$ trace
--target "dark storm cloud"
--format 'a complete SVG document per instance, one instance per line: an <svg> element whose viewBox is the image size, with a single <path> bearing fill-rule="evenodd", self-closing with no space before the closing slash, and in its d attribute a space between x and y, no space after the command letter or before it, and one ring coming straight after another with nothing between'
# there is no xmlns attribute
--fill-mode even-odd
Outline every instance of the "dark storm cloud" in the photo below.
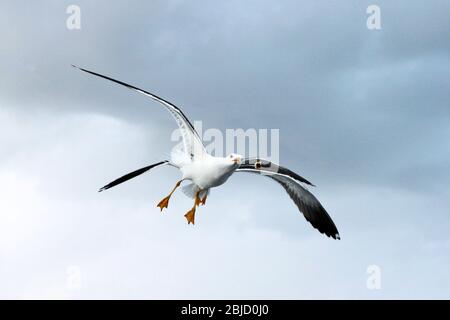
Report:
<svg viewBox="0 0 450 320"><path fill-rule="evenodd" d="M126 118L143 126L162 121L169 129L174 127L170 118L144 97L137 96L112 84L88 77L69 67L73 62L151 90L181 106L193 120L202 119L204 127L229 128L281 128L281 160L287 164L302 167L308 174L338 183L354 181L413 188L425 185L426 189L433 190L433 184L448 178L447 173L428 172L433 179L417 179L413 168L427 168L448 161L445 140L441 139L449 123L448 106L450 79L448 75L450 46L444 39L450 36L446 16L448 2L436 1L436 5L424 6L420 3L403 4L384 1L377 3L382 8L382 31L371 31L366 28L366 2L301 3L292 1L282 3L233 1L219 4L205 1L192 6L182 1L131 3L125 7L117 3L81 1L82 30L72 31L65 28L67 2L56 2L44 6L38 3L18 5L3 2L2 32L4 41L1 56L3 102L23 108L48 108L54 111L73 112L80 108ZM411 177L404 177L409 167Z"/></svg>

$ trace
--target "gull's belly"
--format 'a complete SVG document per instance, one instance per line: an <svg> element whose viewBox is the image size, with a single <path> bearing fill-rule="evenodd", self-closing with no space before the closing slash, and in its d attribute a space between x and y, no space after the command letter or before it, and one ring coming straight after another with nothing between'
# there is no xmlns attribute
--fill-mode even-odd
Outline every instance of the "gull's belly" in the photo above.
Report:
<svg viewBox="0 0 450 320"><path fill-rule="evenodd" d="M229 178L234 171L233 168L224 167L213 163L193 163L186 166L182 169L183 174L183 178L191 180L202 189L207 189L221 185Z"/></svg>

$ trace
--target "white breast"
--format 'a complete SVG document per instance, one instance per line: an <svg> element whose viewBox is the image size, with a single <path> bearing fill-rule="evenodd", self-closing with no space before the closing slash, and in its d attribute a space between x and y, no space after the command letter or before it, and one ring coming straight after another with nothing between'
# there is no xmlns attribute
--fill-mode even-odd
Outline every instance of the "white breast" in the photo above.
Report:
<svg viewBox="0 0 450 320"><path fill-rule="evenodd" d="M232 174L235 171L236 167L225 158L211 156L206 158L202 159L202 161L195 161L185 165L181 169L183 175L183 179L187 179L191 180L202 189L207 189L218 186L224 183Z"/></svg>

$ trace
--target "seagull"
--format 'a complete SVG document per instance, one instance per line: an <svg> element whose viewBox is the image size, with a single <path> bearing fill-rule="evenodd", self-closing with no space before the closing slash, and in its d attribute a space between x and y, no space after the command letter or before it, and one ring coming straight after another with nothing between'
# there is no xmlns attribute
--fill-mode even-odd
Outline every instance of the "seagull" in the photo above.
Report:
<svg viewBox="0 0 450 320"><path fill-rule="evenodd" d="M83 68L72 65L74 68L95 76L108 80L144 95L163 105L171 114L177 123L183 140L179 147L171 151L170 160L160 161L127 174L111 182L99 189L99 192L109 189L144 173L158 166L167 165L177 168L181 171L182 177L175 185L168 195L156 205L162 210L168 207L170 198L177 188L185 181L191 182L181 188L188 197L194 198L194 203L191 209L184 215L188 224L195 224L195 214L197 206L205 204L211 188L217 187L225 183L231 175L237 172L245 172L267 176L281 185L306 219L315 228L320 232L331 238L339 240L340 236L336 226L327 212L313 194L308 190L307 186L314 187L312 183L289 169L278 165L268 160L257 158L245 158L238 154L233 153L225 157L218 157L208 154L199 135L192 124L179 107L164 99L152 93L121 81L112 78Z"/></svg>

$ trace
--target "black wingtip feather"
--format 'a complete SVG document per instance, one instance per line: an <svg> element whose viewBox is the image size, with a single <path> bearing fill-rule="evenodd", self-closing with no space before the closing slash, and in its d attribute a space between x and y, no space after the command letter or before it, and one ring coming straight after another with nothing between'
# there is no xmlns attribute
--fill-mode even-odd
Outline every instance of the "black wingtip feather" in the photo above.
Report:
<svg viewBox="0 0 450 320"><path fill-rule="evenodd" d="M98 192L101 192L105 190L109 189L133 178L144 173L145 172L157 166L168 163L170 161L165 160L160 162L159 162L139 169L125 175L109 183L98 190Z"/></svg>
<svg viewBox="0 0 450 320"><path fill-rule="evenodd" d="M276 181L282 185L287 192L289 196L294 202L298 208L303 214L306 220L316 229L321 233L331 238L336 240L340 240L340 236L336 226L327 212L314 196L306 189L299 185L299 188L312 197L317 201L315 206L307 206L299 196L291 191L287 185L283 184L282 181L275 179Z"/></svg>

